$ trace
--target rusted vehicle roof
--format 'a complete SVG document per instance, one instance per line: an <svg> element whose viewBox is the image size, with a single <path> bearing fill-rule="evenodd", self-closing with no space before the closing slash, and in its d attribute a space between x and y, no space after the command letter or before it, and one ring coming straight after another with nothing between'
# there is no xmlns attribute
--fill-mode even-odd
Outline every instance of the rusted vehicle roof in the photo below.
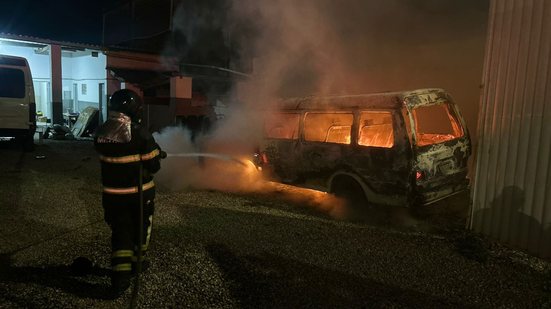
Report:
<svg viewBox="0 0 551 309"><path fill-rule="evenodd" d="M428 88L426 89L420 89L412 91L389 92L370 94L348 95L320 96L310 96L297 98L285 99L277 102L276 107L281 109L310 110L344 109L367 108L395 109L405 106L412 108L422 105L430 104L448 99L448 95L443 89L435 88Z"/></svg>

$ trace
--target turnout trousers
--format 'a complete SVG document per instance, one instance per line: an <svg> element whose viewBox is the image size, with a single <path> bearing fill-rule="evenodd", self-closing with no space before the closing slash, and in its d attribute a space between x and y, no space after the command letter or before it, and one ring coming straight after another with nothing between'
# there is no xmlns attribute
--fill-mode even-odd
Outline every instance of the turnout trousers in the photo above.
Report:
<svg viewBox="0 0 551 309"><path fill-rule="evenodd" d="M104 211L104 218L106 222L110 227L112 232L111 241L112 254L111 257L111 280L113 288L118 289L124 289L128 287L132 275L136 270L136 265L140 249L142 253L142 261L143 263L149 245L151 234L152 221L154 210L155 189L151 188L143 191L143 222L139 222L139 212L140 208L139 201L139 196L137 193L127 194L114 194L104 192L102 200ZM142 231L142 241L140 245L139 241L139 234L140 228Z"/></svg>

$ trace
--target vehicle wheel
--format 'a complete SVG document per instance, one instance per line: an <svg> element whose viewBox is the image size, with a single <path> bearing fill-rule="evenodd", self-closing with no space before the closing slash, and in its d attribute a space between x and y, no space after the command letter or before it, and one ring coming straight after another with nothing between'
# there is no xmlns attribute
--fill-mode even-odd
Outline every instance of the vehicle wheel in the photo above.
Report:
<svg viewBox="0 0 551 309"><path fill-rule="evenodd" d="M338 179L335 179L332 188L331 192L337 196L342 198L346 200L346 204L347 212L351 215L348 217L356 217L364 214L369 210L370 206L368 200L365 195L363 190L359 183L353 179L348 177L342 177Z"/></svg>
<svg viewBox="0 0 551 309"><path fill-rule="evenodd" d="M31 152L35 150L35 147L34 140L33 136L23 136L19 137L16 137L16 142L22 145L24 151Z"/></svg>
<svg viewBox="0 0 551 309"><path fill-rule="evenodd" d="M428 216L426 207L423 206L419 199L415 198L412 198L408 205L409 213L415 218L422 218Z"/></svg>
<svg viewBox="0 0 551 309"><path fill-rule="evenodd" d="M30 152L34 151L35 149L34 139L32 138L27 138L24 143L24 150Z"/></svg>

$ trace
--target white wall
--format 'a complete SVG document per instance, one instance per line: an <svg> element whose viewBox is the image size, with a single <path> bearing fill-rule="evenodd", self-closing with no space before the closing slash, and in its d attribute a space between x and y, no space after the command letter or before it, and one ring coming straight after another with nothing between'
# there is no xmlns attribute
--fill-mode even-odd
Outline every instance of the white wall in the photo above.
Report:
<svg viewBox="0 0 551 309"><path fill-rule="evenodd" d="M76 97L78 101L75 111L79 112L88 106L93 106L98 107L99 99L99 83L106 83L106 55L99 53L97 58L89 55L81 55L69 52L63 54L62 60L63 82L63 91L69 91L72 93L71 98L75 98L73 91L75 83L77 86L77 93ZM87 92L83 93L83 86L84 84Z"/></svg>
<svg viewBox="0 0 551 309"><path fill-rule="evenodd" d="M79 93L79 99L85 101L98 102L98 83L105 83L106 75L106 56L100 53L98 57L84 56L80 56L64 57L64 61L63 64L66 65L66 71L63 72L65 79L72 79L75 83L79 84L79 91L81 89L80 85L84 83L88 85L86 94Z"/></svg>
<svg viewBox="0 0 551 309"><path fill-rule="evenodd" d="M28 60L32 75L34 80L50 80L51 76L51 70L50 59L49 55L37 54L34 52L34 48L18 46L9 46L5 44L0 42L0 54L10 55L15 56L24 57Z"/></svg>

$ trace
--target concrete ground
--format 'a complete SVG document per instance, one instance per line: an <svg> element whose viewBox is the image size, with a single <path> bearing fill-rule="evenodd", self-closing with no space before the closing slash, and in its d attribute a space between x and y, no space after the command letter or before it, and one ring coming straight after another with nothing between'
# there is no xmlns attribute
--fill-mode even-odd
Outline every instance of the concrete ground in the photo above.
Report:
<svg viewBox="0 0 551 309"><path fill-rule="evenodd" d="M463 229L468 209L468 195L458 196L438 204L429 211L413 217L406 212L375 213L378 220L342 220L329 205L331 198L307 193L291 187L276 185L265 191L230 193L213 190L185 190L171 191L159 184L150 255L151 266L141 277L136 300L138 307L147 308L500 308L551 308L551 292L544 287L549 280L550 264L524 253L506 248ZM110 230L103 220L98 158L90 141L67 141L45 140L32 152L23 152L10 142L0 142L0 308L119 308L131 304L132 289L118 299L110 299L107 292L109 285ZM71 271L69 266L79 255L90 259L94 265L90 273L80 276ZM178 171L185 178L187 170Z"/></svg>

